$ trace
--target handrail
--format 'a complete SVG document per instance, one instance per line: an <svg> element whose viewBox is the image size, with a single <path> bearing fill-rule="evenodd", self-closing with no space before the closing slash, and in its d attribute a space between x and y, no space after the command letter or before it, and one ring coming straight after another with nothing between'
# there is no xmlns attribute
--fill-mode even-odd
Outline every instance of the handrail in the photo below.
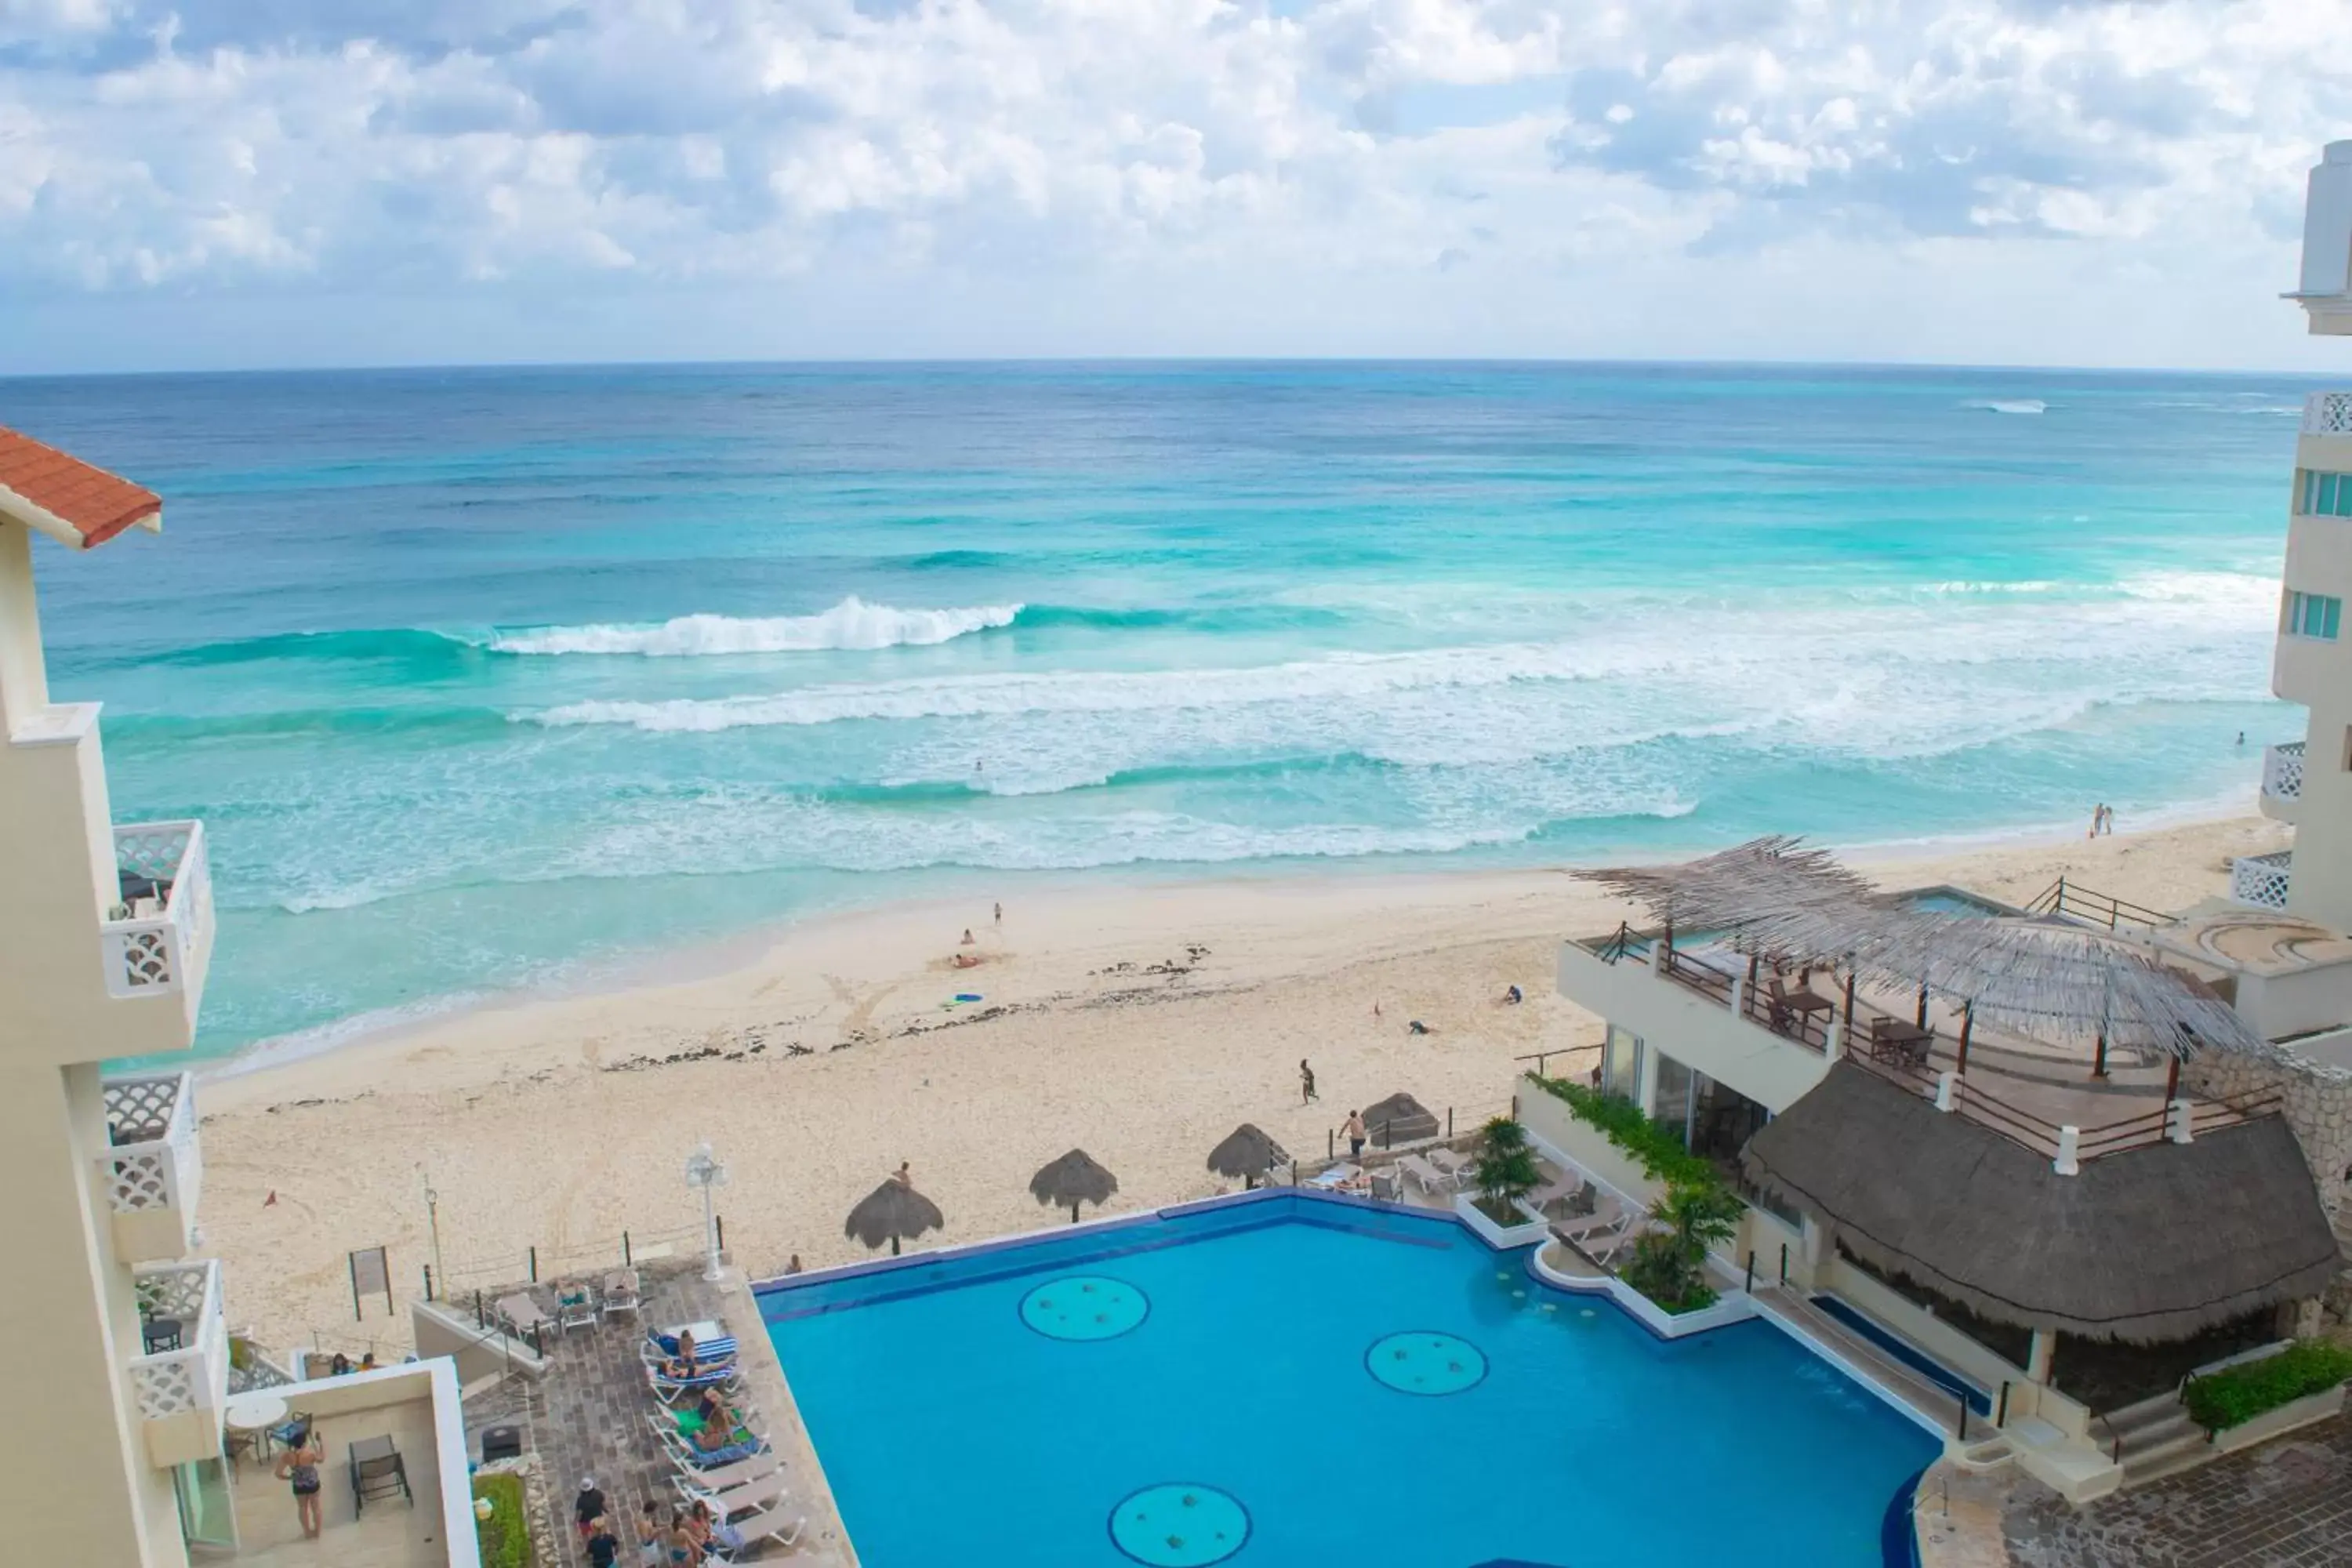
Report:
<svg viewBox="0 0 2352 1568"><path fill-rule="evenodd" d="M2107 894L2072 884L2063 876L2024 906L2026 913L2039 916L2054 915L2115 930L2125 924L2159 926L2172 923L2178 917Z"/></svg>

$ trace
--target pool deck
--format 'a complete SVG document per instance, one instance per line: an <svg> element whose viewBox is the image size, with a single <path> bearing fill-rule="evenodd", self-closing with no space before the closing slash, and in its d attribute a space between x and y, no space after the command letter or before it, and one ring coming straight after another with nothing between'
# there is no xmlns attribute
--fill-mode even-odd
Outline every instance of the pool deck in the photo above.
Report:
<svg viewBox="0 0 2352 1568"><path fill-rule="evenodd" d="M512 1378L492 1391L467 1394L468 1427L510 1423L520 1427L536 1471L530 1489L541 1568L587 1563L572 1520L572 1500L582 1477L593 1477L607 1498L608 1512L625 1545L634 1542L633 1523L646 1500L677 1503L676 1472L646 1422L656 1408L637 1355L642 1326L616 1318L546 1342L551 1364L543 1382ZM695 1262L642 1264L643 1325L719 1321L739 1339L743 1384L739 1399L751 1405L791 1479L791 1510L807 1518L797 1543L791 1550L773 1542L738 1560L806 1564L813 1568L855 1568L857 1561L750 1289L734 1270L718 1285L704 1281Z"/></svg>

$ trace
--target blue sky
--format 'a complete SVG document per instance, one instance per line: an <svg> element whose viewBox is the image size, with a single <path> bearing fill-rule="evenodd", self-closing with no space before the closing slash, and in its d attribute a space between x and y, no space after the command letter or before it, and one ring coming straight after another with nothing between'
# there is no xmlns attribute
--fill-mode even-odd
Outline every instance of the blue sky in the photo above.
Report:
<svg viewBox="0 0 2352 1568"><path fill-rule="evenodd" d="M1930 361L2321 369L2338 360L2275 295L2293 283L2303 176L2325 140L2352 133L2352 0L2119 5L1980 0L0 0L0 372L526 360L1148 355L1419 355Z"/></svg>

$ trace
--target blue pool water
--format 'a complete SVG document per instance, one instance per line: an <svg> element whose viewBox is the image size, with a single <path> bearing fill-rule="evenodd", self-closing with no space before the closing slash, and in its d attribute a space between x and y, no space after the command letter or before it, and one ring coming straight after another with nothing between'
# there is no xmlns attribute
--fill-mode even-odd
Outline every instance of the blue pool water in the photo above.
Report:
<svg viewBox="0 0 2352 1568"><path fill-rule="evenodd" d="M1549 1289L1450 1221L1284 1194L972 1254L762 1290L762 1310L854 1542L869 1568L1067 1568L1376 1562L1400 1568L1465 1568L1500 1558L1570 1568L1674 1568L1737 1559L1758 1568L1879 1568L1887 1500L1936 1452L1933 1439L1768 1326L1752 1322L1666 1345L1606 1303ZM1039 1331L1039 1295L1087 1317L1103 1310L1105 1332L1083 1337Z"/></svg>

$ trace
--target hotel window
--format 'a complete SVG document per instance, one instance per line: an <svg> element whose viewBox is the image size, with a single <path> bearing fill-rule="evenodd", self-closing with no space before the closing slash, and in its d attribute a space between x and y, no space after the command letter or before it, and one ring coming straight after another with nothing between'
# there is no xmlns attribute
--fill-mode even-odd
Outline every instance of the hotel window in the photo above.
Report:
<svg viewBox="0 0 2352 1568"><path fill-rule="evenodd" d="M2324 640L2336 640L2338 637L2343 601L2338 597L2289 591L2286 595L2284 630L2288 635Z"/></svg>
<svg viewBox="0 0 2352 1568"><path fill-rule="evenodd" d="M2308 515L2352 516L2352 474L2304 470L2301 475L2302 484L2300 511Z"/></svg>

